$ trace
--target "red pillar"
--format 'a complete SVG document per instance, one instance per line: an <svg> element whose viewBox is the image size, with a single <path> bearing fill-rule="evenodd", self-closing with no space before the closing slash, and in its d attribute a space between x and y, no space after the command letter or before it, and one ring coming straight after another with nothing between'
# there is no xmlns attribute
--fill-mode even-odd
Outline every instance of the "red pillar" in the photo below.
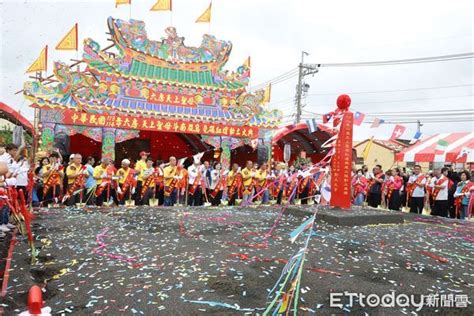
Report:
<svg viewBox="0 0 474 316"><path fill-rule="evenodd" d="M337 101L337 104L340 111L343 112L342 120L335 148L335 154L332 159L331 164L331 198L330 205L334 207L339 207L345 209L351 208L351 182L352 160L353 119L353 114L348 110L351 101L348 95L340 95Z"/></svg>

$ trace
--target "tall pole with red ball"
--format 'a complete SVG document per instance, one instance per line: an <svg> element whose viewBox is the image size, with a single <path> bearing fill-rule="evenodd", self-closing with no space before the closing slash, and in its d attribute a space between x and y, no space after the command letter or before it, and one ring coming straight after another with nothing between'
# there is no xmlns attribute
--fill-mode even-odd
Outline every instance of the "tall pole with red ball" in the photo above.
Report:
<svg viewBox="0 0 474 316"><path fill-rule="evenodd" d="M344 94L337 98L337 107L334 117L334 127L339 126L338 136L335 147L335 152L331 162L331 196L330 205L333 207L338 207L344 209L350 208L351 204L351 188L352 154L353 124L353 113L349 111L351 99L348 95Z"/></svg>

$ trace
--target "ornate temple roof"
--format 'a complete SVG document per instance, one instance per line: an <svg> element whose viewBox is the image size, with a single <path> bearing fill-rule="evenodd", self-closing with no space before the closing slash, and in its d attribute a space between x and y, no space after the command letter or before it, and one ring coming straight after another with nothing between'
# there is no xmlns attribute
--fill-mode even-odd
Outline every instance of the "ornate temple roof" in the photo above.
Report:
<svg viewBox="0 0 474 316"><path fill-rule="evenodd" d="M174 27L165 28L166 36L159 41L150 40L147 35L144 22L136 20L125 21L109 17L108 24L115 51L108 49L102 49L98 43L91 39L84 39L83 61L88 65L85 71L78 71L60 62L54 62L54 74L57 85L35 81L25 83L24 95L38 107L69 109L98 113L106 111L159 118L174 117L186 120L210 121L273 128L279 125L282 113L276 110L270 111L265 108L265 97L263 89L252 94L245 91L250 77L250 66L245 63L234 72L222 69L229 58L232 47L230 42L218 40L212 35L204 35L199 47L186 46Z"/></svg>

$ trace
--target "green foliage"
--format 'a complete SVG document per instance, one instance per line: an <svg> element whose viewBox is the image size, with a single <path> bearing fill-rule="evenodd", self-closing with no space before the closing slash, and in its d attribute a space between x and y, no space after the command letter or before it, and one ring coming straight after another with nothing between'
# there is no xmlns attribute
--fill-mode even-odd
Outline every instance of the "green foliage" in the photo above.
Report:
<svg viewBox="0 0 474 316"><path fill-rule="evenodd" d="M308 158L297 157L294 162L295 163L293 163L296 169L300 168L302 164L308 165L310 161L310 159Z"/></svg>
<svg viewBox="0 0 474 316"><path fill-rule="evenodd" d="M0 128L0 144L6 145L7 144L12 143L12 140L13 130L11 126L2 126L4 127ZM33 141L32 136L27 133L25 133L25 141L27 145L31 145Z"/></svg>

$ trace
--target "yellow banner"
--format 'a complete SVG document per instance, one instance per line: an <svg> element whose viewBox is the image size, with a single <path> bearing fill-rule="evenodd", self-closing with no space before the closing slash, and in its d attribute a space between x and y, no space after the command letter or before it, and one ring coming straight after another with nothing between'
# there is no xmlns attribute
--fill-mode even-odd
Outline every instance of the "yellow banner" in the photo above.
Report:
<svg viewBox="0 0 474 316"><path fill-rule="evenodd" d="M196 21L196 23L210 23L211 17L211 11L212 1L211 3L207 9L200 15Z"/></svg>
<svg viewBox="0 0 474 316"><path fill-rule="evenodd" d="M264 97L263 102L267 103L270 102L271 98L271 82L266 88L264 93Z"/></svg>
<svg viewBox="0 0 474 316"><path fill-rule="evenodd" d="M25 73L37 72L42 71L47 71L47 56L48 46L46 45L42 50L40 53L39 57L32 63Z"/></svg>
<svg viewBox="0 0 474 316"><path fill-rule="evenodd" d="M78 50L78 24L76 23L73 27L61 40L56 46L56 50Z"/></svg>
<svg viewBox="0 0 474 316"><path fill-rule="evenodd" d="M129 5L131 4L131 0L115 0L116 4L116 8L118 5L130 4Z"/></svg>
<svg viewBox="0 0 474 316"><path fill-rule="evenodd" d="M243 65L245 68L250 68L251 66L251 62L250 55L245 61Z"/></svg>
<svg viewBox="0 0 474 316"><path fill-rule="evenodd" d="M153 6L150 10L151 11L172 11L172 0L158 0Z"/></svg>

